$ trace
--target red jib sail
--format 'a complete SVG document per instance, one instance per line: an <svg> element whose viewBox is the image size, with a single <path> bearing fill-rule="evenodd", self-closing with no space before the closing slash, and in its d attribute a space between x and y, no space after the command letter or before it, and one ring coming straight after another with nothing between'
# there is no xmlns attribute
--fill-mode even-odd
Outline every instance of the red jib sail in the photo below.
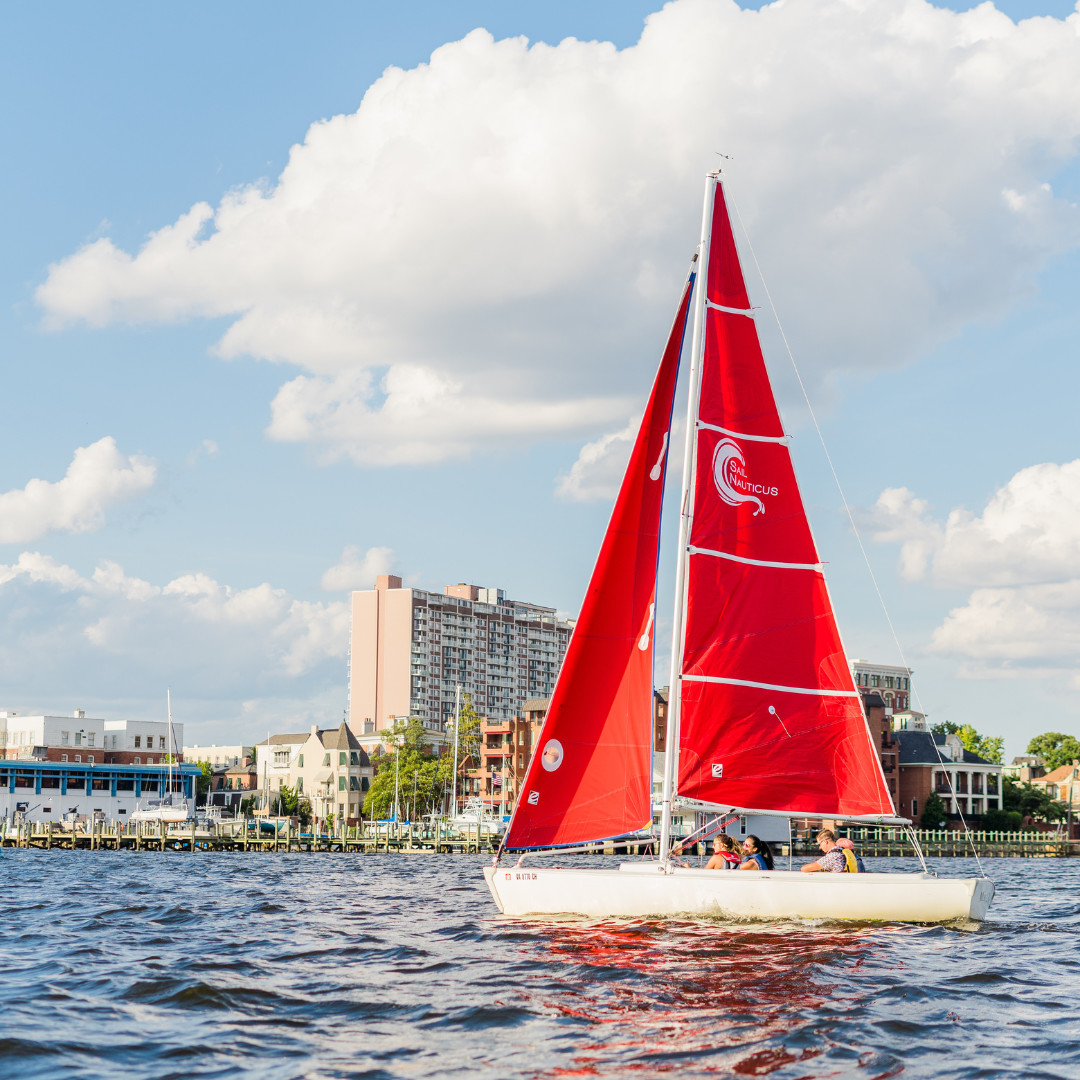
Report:
<svg viewBox="0 0 1080 1080"><path fill-rule="evenodd" d="M704 340L695 451L696 462L689 547L680 694L678 795L723 806L838 816L890 815L894 813L880 763L843 650L814 541L809 528L748 301L721 185L717 182L708 263Z"/></svg>
<svg viewBox="0 0 1080 1080"><path fill-rule="evenodd" d="M686 286L576 626L548 708L548 712L505 839L505 848L516 849L565 845L622 835L646 827L651 819L651 774L653 690L653 647L656 580L665 469L670 442L671 415L682 343L693 284L693 275Z"/></svg>

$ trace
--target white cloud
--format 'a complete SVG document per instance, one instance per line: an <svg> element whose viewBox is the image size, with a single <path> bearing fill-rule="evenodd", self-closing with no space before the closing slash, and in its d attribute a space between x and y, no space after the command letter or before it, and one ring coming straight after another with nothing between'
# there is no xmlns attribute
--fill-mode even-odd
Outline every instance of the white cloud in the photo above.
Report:
<svg viewBox="0 0 1080 1080"><path fill-rule="evenodd" d="M55 482L32 478L24 488L0 494L0 543L23 543L35 540L52 531L87 532L102 527L106 507L137 496L152 487L156 478L156 468L152 461L138 455L128 456L121 453L112 437L105 437L86 447L77 448L63 479Z"/></svg>
<svg viewBox="0 0 1080 1080"><path fill-rule="evenodd" d="M1020 470L993 495L979 515L955 508L941 525L930 517L928 504L905 489L887 489L874 509L875 540L901 544L901 569L909 580L929 580L939 588L972 588L966 603L951 610L931 638L931 651L962 658L968 664L960 671L972 677L1025 674L1044 678L1048 670L1080 678L1080 459L1063 464L1043 463Z"/></svg>
<svg viewBox="0 0 1080 1080"><path fill-rule="evenodd" d="M79 639L137 669L143 664L163 672L180 669L196 672L235 665L232 675L239 681L263 682L269 677L295 678L310 672L325 660L344 658L348 638L349 608L347 601L319 603L298 600L266 583L238 590L201 573L186 574L160 586L128 575L116 562L103 561L87 579L74 569L37 552L25 552L11 565L0 565L0 589L27 588L38 616L33 633L65 642L53 655L76 657ZM6 662L19 664L18 636L8 625ZM49 591L68 594L70 599L50 602ZM20 614L9 604L8 618Z"/></svg>
<svg viewBox="0 0 1080 1080"><path fill-rule="evenodd" d="M584 502L612 499L617 494L641 421L633 418L624 429L601 436L598 440L585 444L567 474L560 476L556 484L556 493L559 498L574 502Z"/></svg>
<svg viewBox="0 0 1080 1080"><path fill-rule="evenodd" d="M321 580L321 587L328 591L342 591L373 588L377 577L390 571L393 565L394 553L390 547L370 547L362 556L357 546L345 546L340 561L324 573Z"/></svg>
<svg viewBox="0 0 1080 1080"><path fill-rule="evenodd" d="M791 0L746 12L729 0L677 0L649 18L638 45L626 49L569 39L554 47L474 32L409 72L391 67L366 93L357 112L314 123L278 178L228 193L215 208L201 201L130 254L101 237L51 268L36 296L49 321L102 324L225 317L233 320L217 347L222 356L246 354L301 368L275 397L269 433L368 463L423 462L529 439L609 431L639 401L656 362L696 233L701 179L717 148L734 156L735 191L805 369L817 379L837 369L901 364L976 318L993 316L1028 288L1033 270L1080 239L1079 213L1048 186L1057 168L1075 160L1080 132L1080 16L1013 23L987 3L958 14L915 0L881 4L836 0Z"/></svg>

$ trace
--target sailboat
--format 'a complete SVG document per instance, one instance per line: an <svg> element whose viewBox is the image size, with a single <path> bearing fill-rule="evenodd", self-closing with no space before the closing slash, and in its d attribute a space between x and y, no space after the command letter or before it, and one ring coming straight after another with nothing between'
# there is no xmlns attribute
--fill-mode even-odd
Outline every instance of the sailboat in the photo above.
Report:
<svg viewBox="0 0 1080 1080"><path fill-rule="evenodd" d="M940 878L928 870L911 830L922 870L906 873L808 874L782 870L715 871L681 865L672 836L672 813L770 815L909 827L911 822L897 817L858 691L853 683L758 338L719 172L707 176L701 236L581 611L503 845L484 875L497 906L506 915L577 914L595 918L660 916L937 922L984 919L995 889L987 878ZM523 863L538 852L568 853L599 841L644 835L651 827L653 656L660 527L676 380L691 308L693 323L676 569L670 689L658 857L607 868L563 868ZM502 861L509 852L521 853L516 864Z"/></svg>
<svg viewBox="0 0 1080 1080"><path fill-rule="evenodd" d="M165 785L166 789L165 793L159 793L159 798L141 800L127 820L134 822L162 822L167 825L187 822L192 816L192 812L185 797L173 791L173 764L177 757L171 711L171 691L167 690L168 739L169 751Z"/></svg>

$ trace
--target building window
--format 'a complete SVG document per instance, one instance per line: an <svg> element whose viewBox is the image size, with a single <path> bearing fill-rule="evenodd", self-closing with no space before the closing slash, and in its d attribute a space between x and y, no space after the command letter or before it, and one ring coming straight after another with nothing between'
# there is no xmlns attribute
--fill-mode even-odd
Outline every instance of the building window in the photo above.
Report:
<svg viewBox="0 0 1080 1080"><path fill-rule="evenodd" d="M330 767L330 753L325 753L323 761L323 767Z"/></svg>
<svg viewBox="0 0 1080 1080"><path fill-rule="evenodd" d="M60 759L63 763L68 761L68 755L66 754L62 754Z"/></svg>
<svg viewBox="0 0 1080 1080"><path fill-rule="evenodd" d="M166 736L159 736L159 749L163 750L167 748L166 741Z"/></svg>
<svg viewBox="0 0 1080 1080"><path fill-rule="evenodd" d="M339 766L345 766L347 763L347 756L346 752L339 752Z"/></svg>
<svg viewBox="0 0 1080 1080"><path fill-rule="evenodd" d="M304 765L304 756L302 752L298 756L298 767L303 769Z"/></svg>
<svg viewBox="0 0 1080 1080"><path fill-rule="evenodd" d="M349 764L353 766L359 766L358 753L355 751L351 751L349 757Z"/></svg>
<svg viewBox="0 0 1080 1080"><path fill-rule="evenodd" d="M75 761L81 763L82 759L82 755L80 754L76 754L75 757Z"/></svg>
<svg viewBox="0 0 1080 1080"><path fill-rule="evenodd" d="M134 764L138 765L141 764L141 758L137 756L134 759Z"/></svg>
<svg viewBox="0 0 1080 1080"><path fill-rule="evenodd" d="M358 777L350 777L349 788L354 791L360 791L360 783Z"/></svg>
<svg viewBox="0 0 1080 1080"><path fill-rule="evenodd" d="M137 749L141 748L141 736L135 734L134 741L134 747Z"/></svg>
<svg viewBox="0 0 1080 1080"><path fill-rule="evenodd" d="M82 738L83 732L75 732L75 745L79 746L82 745Z"/></svg>
<svg viewBox="0 0 1080 1080"><path fill-rule="evenodd" d="M918 814L918 800L913 798L912 803L912 819L916 818Z"/></svg>
<svg viewBox="0 0 1080 1080"><path fill-rule="evenodd" d="M94 746L95 744L96 733L89 731L87 739L87 745Z"/></svg>
<svg viewBox="0 0 1080 1080"><path fill-rule="evenodd" d="M88 755L87 760L87 762L93 764L95 761L94 755Z"/></svg>
<svg viewBox="0 0 1080 1080"><path fill-rule="evenodd" d="M297 794L301 794L303 791L303 777L301 776L297 778L296 788Z"/></svg>
<svg viewBox="0 0 1080 1080"><path fill-rule="evenodd" d="M339 775L338 780L338 787L339 791L346 791L346 777L343 775Z"/></svg>
<svg viewBox="0 0 1080 1080"><path fill-rule="evenodd" d="M65 746L69 745L70 733L67 731L63 731L61 734L61 745Z"/></svg>

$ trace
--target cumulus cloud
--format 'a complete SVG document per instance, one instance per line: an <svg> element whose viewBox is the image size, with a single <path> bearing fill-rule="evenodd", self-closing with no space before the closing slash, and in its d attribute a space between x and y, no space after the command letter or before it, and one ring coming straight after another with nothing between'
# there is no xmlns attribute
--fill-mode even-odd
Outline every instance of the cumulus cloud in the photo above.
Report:
<svg viewBox="0 0 1080 1080"><path fill-rule="evenodd" d="M36 540L52 531L85 532L96 530L104 523L104 511L108 507L141 494L154 485L157 467L148 459L137 455L129 456L121 454L113 437L105 437L86 447L77 448L63 478L55 482L38 479L31 479L24 488L0 494L0 543L24 543Z"/></svg>
<svg viewBox="0 0 1080 1080"><path fill-rule="evenodd" d="M556 494L559 498L574 502L585 502L611 499L616 495L632 449L640 421L634 418L621 430L603 435L599 439L585 444L568 472L557 479Z"/></svg>
<svg viewBox="0 0 1080 1080"><path fill-rule="evenodd" d="M50 323L162 322L221 317L232 320L216 348L223 357L249 355L299 368L274 398L269 433L368 463L424 462L530 439L610 432L644 395L696 236L701 177L717 148L734 157L733 187L805 370L817 380L840 369L894 366L931 347L972 319L994 315L1028 288L1033 270L1080 240L1080 215L1050 187L1056 171L1076 159L1080 127L1080 15L1013 22L987 3L960 14L917 1L794 0L744 12L731 0L677 0L650 17L633 48L569 39L554 47L475 31L409 72L392 67L366 91L357 112L313 124L279 176L197 204L128 253L103 236L51 267L36 296Z"/></svg>
<svg viewBox="0 0 1080 1080"><path fill-rule="evenodd" d="M390 571L393 565L394 553L390 547L371 547L362 556L358 546L345 546L340 561L324 573L321 580L321 587L328 591L342 591L373 588L377 577Z"/></svg>
<svg viewBox="0 0 1080 1080"><path fill-rule="evenodd" d="M185 574L160 586L126 574L120 564L104 560L89 577L38 552L23 552L14 563L0 566L0 589L31 588L30 597L43 608L48 604L48 591L75 595L70 601L55 606L54 633L66 639L64 655L77 655L79 639L136 667L142 662L153 666L204 669L235 662L239 671L257 683L270 675L294 677L308 673L325 660L344 657L348 638L349 608L345 601L318 603L299 600L266 583L238 590L201 573Z"/></svg>
<svg viewBox="0 0 1080 1080"><path fill-rule="evenodd" d="M960 507L950 512L943 523L934 521L927 503L905 489L887 489L874 507L875 540L901 544L901 571L910 580L927 580L939 588L972 588L966 603L951 610L931 638L931 651L963 658L967 664L962 672L970 675L1013 674L1045 675L1047 671L1067 672L1073 678L1080 677L1080 459L1063 464L1043 463L1020 470L993 495L979 515Z"/></svg>

